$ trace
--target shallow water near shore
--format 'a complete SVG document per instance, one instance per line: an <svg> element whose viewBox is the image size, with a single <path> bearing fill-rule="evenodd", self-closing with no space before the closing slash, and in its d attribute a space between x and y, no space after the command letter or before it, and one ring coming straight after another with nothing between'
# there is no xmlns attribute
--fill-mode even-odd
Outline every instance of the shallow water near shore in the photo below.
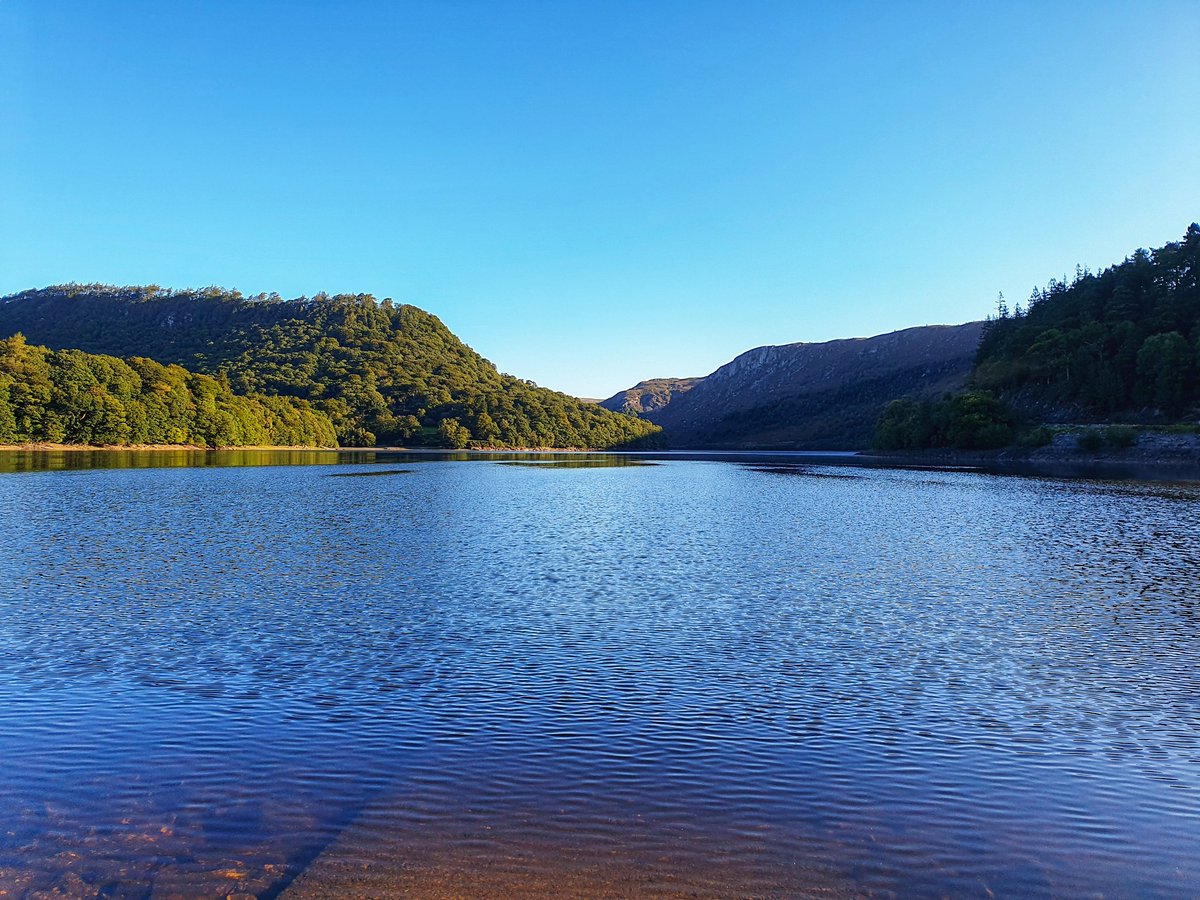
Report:
<svg viewBox="0 0 1200 900"><path fill-rule="evenodd" d="M156 458L33 459L0 473L0 883L9 896L470 896L1180 896L1200 892L1200 488L1183 484L1077 481L836 466L780 457L690 459L599 454L478 456L286 451L229 456L181 451Z"/></svg>

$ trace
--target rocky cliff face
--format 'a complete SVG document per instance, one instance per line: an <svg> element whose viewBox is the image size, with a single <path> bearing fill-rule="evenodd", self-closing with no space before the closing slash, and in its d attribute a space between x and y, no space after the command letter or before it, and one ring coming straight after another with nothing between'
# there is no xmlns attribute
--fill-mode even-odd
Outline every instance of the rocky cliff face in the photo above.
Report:
<svg viewBox="0 0 1200 900"><path fill-rule="evenodd" d="M674 448L770 449L858 449L868 446L880 412L887 403L902 396L939 394L961 388L969 375L984 325L978 322L954 326L924 326L866 338L760 347L750 350L696 383L687 393L672 392L664 405L639 410L645 417L663 426L668 443ZM606 402L610 403L654 382L647 382Z"/></svg>
<svg viewBox="0 0 1200 900"><path fill-rule="evenodd" d="M625 391L620 392L605 400L599 401L599 405L613 411L645 416L649 413L661 409L702 381L702 378L660 378L643 381Z"/></svg>

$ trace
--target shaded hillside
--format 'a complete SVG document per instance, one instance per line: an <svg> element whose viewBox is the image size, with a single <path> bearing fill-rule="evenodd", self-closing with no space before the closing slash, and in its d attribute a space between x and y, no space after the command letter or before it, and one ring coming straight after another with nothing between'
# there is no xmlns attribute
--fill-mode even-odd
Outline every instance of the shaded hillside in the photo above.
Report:
<svg viewBox="0 0 1200 900"><path fill-rule="evenodd" d="M303 398L331 418L342 444L363 445L385 442L460 447L476 444L516 447L613 447L643 441L657 434L657 427L504 374L456 338L436 317L418 308L366 295L342 295L284 300L277 295L249 297L216 288L177 292L154 287L121 288L101 285L68 285L21 293L0 299L0 337L22 331L31 342L116 356L142 356L211 374L223 373L236 392Z"/></svg>
<svg viewBox="0 0 1200 900"><path fill-rule="evenodd" d="M620 392L605 400L599 401L599 405L613 411L637 415L645 415L666 406L674 399L690 390L703 379L699 377L691 378L661 378L642 381L630 389Z"/></svg>
<svg viewBox="0 0 1200 900"><path fill-rule="evenodd" d="M0 443L59 443L100 445L179 444L218 447L266 445L301 446L336 446L333 424L305 401L291 398L235 395L225 381L137 357L126 360L69 349L54 351L27 343L21 334L0 340Z"/></svg>
<svg viewBox="0 0 1200 900"><path fill-rule="evenodd" d="M973 387L995 392L1025 416L1038 421L1103 420L1117 414L1123 419L1181 419L1200 403L1200 227L1192 223L1182 240L1152 251L1139 250L1122 262L1096 274L1079 270L1072 282L1052 280L1047 288L1034 291L1025 310L1011 314L1002 307L999 318L990 323L979 350Z"/></svg>
<svg viewBox="0 0 1200 900"><path fill-rule="evenodd" d="M902 396L937 395L962 388L969 374L983 330L983 322L960 325L917 327L875 337L761 347L744 353L699 382L692 390L673 399L667 406L649 413L648 418L662 426L669 445L676 448L853 449L869 447L878 418L888 402Z"/></svg>

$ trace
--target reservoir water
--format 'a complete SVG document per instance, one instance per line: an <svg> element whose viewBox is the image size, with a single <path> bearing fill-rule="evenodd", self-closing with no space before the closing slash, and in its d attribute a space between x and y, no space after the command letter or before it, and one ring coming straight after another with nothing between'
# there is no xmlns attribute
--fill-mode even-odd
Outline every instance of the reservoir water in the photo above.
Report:
<svg viewBox="0 0 1200 900"><path fill-rule="evenodd" d="M1195 896L1200 886L1200 492L1196 485L1079 481L822 465L796 457L648 458L611 455L444 457L394 454L6 455L0 468L0 896L145 897L412 897Z"/></svg>

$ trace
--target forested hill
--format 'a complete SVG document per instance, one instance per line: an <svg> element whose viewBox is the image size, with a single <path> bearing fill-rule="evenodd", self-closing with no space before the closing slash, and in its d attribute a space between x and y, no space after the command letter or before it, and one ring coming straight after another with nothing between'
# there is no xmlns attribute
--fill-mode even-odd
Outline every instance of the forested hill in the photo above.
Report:
<svg viewBox="0 0 1200 900"><path fill-rule="evenodd" d="M228 290L173 291L151 286L65 285L0 297L0 337L22 332L30 342L116 356L140 356L226 378L236 392L301 398L330 418L343 445L390 443L437 446L578 447L609 448L653 441L659 429L651 423L604 409L502 373L455 337L436 317L415 307L365 295L323 295L286 301L276 294L248 297Z"/></svg>
<svg viewBox="0 0 1200 900"><path fill-rule="evenodd" d="M972 387L995 393L1033 421L1103 420L1119 413L1125 418L1180 419L1200 403L1200 226L1192 223L1182 239L1153 251L1139 250L1123 262L1096 274L1078 270L1072 282L1052 280L1047 288L1034 291L1025 310L1018 308L1012 313L1001 305L998 318L990 323L979 348Z"/></svg>
<svg viewBox="0 0 1200 900"><path fill-rule="evenodd" d="M45 442L94 445L177 444L216 447L265 445L288 446L335 446L336 440L333 424L305 401L286 397L237 396L222 379L189 372L178 366L166 366L145 358L120 359L71 349L54 351L27 343L21 334L0 339L0 444Z"/></svg>
<svg viewBox="0 0 1200 900"><path fill-rule="evenodd" d="M1016 441L1030 448L1052 440L1052 431L1041 424L1081 423L1166 424L1195 421L1200 411L1200 228L1192 223L1181 240L1153 251L1139 250L1121 263L1095 274L1078 268L1074 280L1052 280L1045 289L1035 289L1026 307L1009 310L1001 300L997 317L987 323L966 392L936 400L898 400L887 408L876 431L875 446L891 451L951 446L986 450ZM1132 430L1115 429L1118 440L1134 440Z"/></svg>

